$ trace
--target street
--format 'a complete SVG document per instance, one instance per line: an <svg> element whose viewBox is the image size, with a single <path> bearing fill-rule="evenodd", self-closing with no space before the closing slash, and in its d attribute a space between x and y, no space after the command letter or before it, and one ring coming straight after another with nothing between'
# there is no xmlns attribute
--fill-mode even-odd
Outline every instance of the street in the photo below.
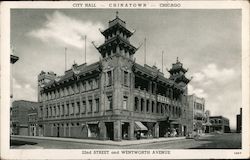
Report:
<svg viewBox="0 0 250 160"><path fill-rule="evenodd" d="M142 144L128 145L123 145L119 146L115 145L93 144L86 143L72 142L53 140L36 139L16 138L11 138L11 148L14 149L33 149L31 148L37 149L41 148L48 149L241 149L241 134L231 133L226 134L218 134L206 135L199 138L199 140L189 139L184 139L162 142L158 142ZM123 142L118 143L124 143Z"/></svg>

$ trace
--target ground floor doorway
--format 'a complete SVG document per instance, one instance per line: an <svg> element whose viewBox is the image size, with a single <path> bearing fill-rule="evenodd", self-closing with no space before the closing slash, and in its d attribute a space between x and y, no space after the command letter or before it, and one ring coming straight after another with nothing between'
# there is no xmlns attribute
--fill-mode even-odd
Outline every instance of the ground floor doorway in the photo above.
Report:
<svg viewBox="0 0 250 160"><path fill-rule="evenodd" d="M107 132L107 139L110 140L114 140L114 126L113 122L105 122L105 124Z"/></svg>
<svg viewBox="0 0 250 160"><path fill-rule="evenodd" d="M129 133L129 123L125 122L122 122L122 139L129 139L129 135L128 137Z"/></svg>

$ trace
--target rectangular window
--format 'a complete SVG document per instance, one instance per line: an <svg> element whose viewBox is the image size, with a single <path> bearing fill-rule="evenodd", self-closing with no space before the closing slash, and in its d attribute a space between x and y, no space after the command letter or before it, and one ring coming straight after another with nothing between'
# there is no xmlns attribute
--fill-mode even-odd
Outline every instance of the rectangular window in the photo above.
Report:
<svg viewBox="0 0 250 160"><path fill-rule="evenodd" d="M128 86L128 72L124 71L124 85L127 86Z"/></svg>
<svg viewBox="0 0 250 160"><path fill-rule="evenodd" d="M146 109L147 112L149 112L149 107L150 103L149 105L149 100L147 100Z"/></svg>
<svg viewBox="0 0 250 160"><path fill-rule="evenodd" d="M144 101L145 100L141 99L141 112L144 112Z"/></svg>
<svg viewBox="0 0 250 160"><path fill-rule="evenodd" d="M159 113L159 102L157 102L156 111L156 113Z"/></svg>
<svg viewBox="0 0 250 160"><path fill-rule="evenodd" d="M154 101L152 101L151 105L152 103L151 112L154 113Z"/></svg>
<svg viewBox="0 0 250 160"><path fill-rule="evenodd" d="M89 100L89 112L92 112L93 108L93 104L92 100Z"/></svg>
<svg viewBox="0 0 250 160"><path fill-rule="evenodd" d="M46 112L45 115L46 113L45 117L48 118L49 110L47 106L46 108Z"/></svg>
<svg viewBox="0 0 250 160"><path fill-rule="evenodd" d="M96 82L96 88L99 88L99 79L97 77Z"/></svg>
<svg viewBox="0 0 250 160"><path fill-rule="evenodd" d="M124 96L123 99L123 109L126 110L127 110L128 97Z"/></svg>
<svg viewBox="0 0 250 160"><path fill-rule="evenodd" d="M113 72L109 71L107 73L107 83L108 87L110 85L112 85L112 73Z"/></svg>
<svg viewBox="0 0 250 160"><path fill-rule="evenodd" d="M60 105L57 105L58 110L57 114L58 118L60 115Z"/></svg>
<svg viewBox="0 0 250 160"><path fill-rule="evenodd" d="M94 81L90 80L89 81L90 90L94 89L93 88L93 82Z"/></svg>
<svg viewBox="0 0 250 160"><path fill-rule="evenodd" d="M65 113L65 109L63 103L62 106L62 110L61 115L63 116Z"/></svg>
<svg viewBox="0 0 250 160"><path fill-rule="evenodd" d="M49 118L50 117L52 116L52 106L50 106Z"/></svg>
<svg viewBox="0 0 250 160"><path fill-rule="evenodd" d="M112 104L113 106L112 102L113 104L112 100L112 96L109 96L108 99L108 105L107 110L112 110Z"/></svg>
<svg viewBox="0 0 250 160"><path fill-rule="evenodd" d="M80 102L75 103L77 104L76 110L76 114L79 115L80 111Z"/></svg>
<svg viewBox="0 0 250 160"><path fill-rule="evenodd" d="M55 107L54 105L53 110L54 108L53 117L56 117L56 111L57 113L56 109L56 105Z"/></svg>
<svg viewBox="0 0 250 160"><path fill-rule="evenodd" d="M75 107L75 103L73 101L71 104L71 109L70 114L73 115L74 113Z"/></svg>
<svg viewBox="0 0 250 160"><path fill-rule="evenodd" d="M134 110L135 111L139 110L138 109L138 99L139 98L135 97L134 107L135 105Z"/></svg>
<svg viewBox="0 0 250 160"><path fill-rule="evenodd" d="M66 114L68 117L69 113L69 103L67 103L66 106Z"/></svg>
<svg viewBox="0 0 250 160"><path fill-rule="evenodd" d="M95 111L95 112L99 112L99 99L95 99L96 106Z"/></svg>
<svg viewBox="0 0 250 160"><path fill-rule="evenodd" d="M86 101L82 101L82 107L81 111L83 111L80 113L84 114L86 111Z"/></svg>

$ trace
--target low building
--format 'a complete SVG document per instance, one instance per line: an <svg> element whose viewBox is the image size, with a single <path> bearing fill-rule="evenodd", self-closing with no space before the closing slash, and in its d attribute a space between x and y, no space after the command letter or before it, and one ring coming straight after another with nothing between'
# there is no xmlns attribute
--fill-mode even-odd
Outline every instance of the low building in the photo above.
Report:
<svg viewBox="0 0 250 160"><path fill-rule="evenodd" d="M210 131L213 132L229 133L231 132L230 130L230 126L229 119L225 117L221 116L211 116L209 117L211 125Z"/></svg>
<svg viewBox="0 0 250 160"><path fill-rule="evenodd" d="M11 126L11 130L13 135L29 135L28 126L28 113L31 108L37 107L39 103L37 102L28 101L24 100L17 100L12 103L12 106L10 110L11 114L10 112Z"/></svg>
<svg viewBox="0 0 250 160"><path fill-rule="evenodd" d="M178 59L169 71L171 77L167 78L156 66L141 65L135 62L134 55L138 48L134 47L130 42L130 38L134 33L126 28L126 23L117 16L116 18L109 22L109 27L105 30L101 32L105 38L105 42L96 48L101 56L100 61L89 65L85 64L79 65L75 64L61 76L57 76L55 73L42 71L38 76L38 100L41 104L38 110L38 115L39 135L47 136L89 138L107 140L107 139L119 141L123 139L133 139L139 135L146 138L161 137L171 135L184 136L189 130L190 121L187 118L188 111L187 96L187 86L189 79L185 77L186 70Z"/></svg>
<svg viewBox="0 0 250 160"><path fill-rule="evenodd" d="M240 114L237 114L236 119L236 123L237 127L236 125L236 131L237 133L241 133L242 131L242 108L240 108Z"/></svg>

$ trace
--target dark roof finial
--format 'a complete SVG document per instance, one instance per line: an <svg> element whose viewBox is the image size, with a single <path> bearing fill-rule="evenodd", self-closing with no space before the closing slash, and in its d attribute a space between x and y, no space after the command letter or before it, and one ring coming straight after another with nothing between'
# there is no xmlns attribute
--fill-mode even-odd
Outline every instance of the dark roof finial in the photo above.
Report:
<svg viewBox="0 0 250 160"><path fill-rule="evenodd" d="M116 12L116 18L118 18L118 16L119 12L117 10Z"/></svg>
<svg viewBox="0 0 250 160"><path fill-rule="evenodd" d="M176 62L178 63L179 62L178 57L177 58Z"/></svg>

